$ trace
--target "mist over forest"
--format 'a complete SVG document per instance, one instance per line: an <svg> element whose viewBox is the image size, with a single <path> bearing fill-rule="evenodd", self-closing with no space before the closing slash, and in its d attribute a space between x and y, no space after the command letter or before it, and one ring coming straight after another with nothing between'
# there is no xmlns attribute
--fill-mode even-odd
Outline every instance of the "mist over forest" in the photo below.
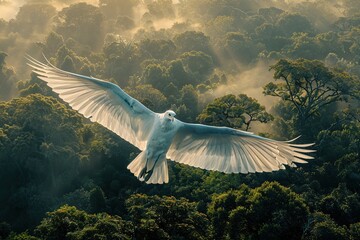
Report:
<svg viewBox="0 0 360 240"><path fill-rule="evenodd" d="M306 1L274 0L96 0L89 1L72 0L0 0L0 239L251 239L360 239L360 28L360 0L310 0ZM301 135L296 143L314 142L314 160L275 172L240 174L228 174L203 170L169 161L169 184L148 185L138 180L126 167L140 151L136 148L99 124L93 123L72 109L32 72L27 63L26 54L44 62L44 56L55 66L61 69L113 82L154 111L161 112L171 109L177 113L177 118L183 121L236 128L279 140L289 140Z"/></svg>

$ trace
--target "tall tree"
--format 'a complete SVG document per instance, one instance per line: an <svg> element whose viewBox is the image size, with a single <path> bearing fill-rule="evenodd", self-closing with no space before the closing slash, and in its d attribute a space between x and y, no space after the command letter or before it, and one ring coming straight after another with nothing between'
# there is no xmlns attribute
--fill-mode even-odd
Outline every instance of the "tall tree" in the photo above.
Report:
<svg viewBox="0 0 360 240"><path fill-rule="evenodd" d="M307 127L310 119L320 112L321 109L334 102L346 100L348 96L354 96L358 92L359 81L353 78L348 74L344 72L340 72L333 69L326 68L323 63L317 60L308 60L304 59L292 60L281 59L269 69L274 70L274 79L280 81L277 83L271 82L264 87L264 94L281 98L284 101L289 101L297 112L295 120L297 127L300 131Z"/></svg>
<svg viewBox="0 0 360 240"><path fill-rule="evenodd" d="M208 104L201 114L196 118L202 123L209 124L219 126L226 126L234 128L242 128L245 124L245 130L249 130L251 123L257 121L264 123L271 121L274 117L265 111L265 107L259 104L255 98L251 98L244 94L240 94L237 96L230 94L224 96L220 98L216 98L212 103Z"/></svg>

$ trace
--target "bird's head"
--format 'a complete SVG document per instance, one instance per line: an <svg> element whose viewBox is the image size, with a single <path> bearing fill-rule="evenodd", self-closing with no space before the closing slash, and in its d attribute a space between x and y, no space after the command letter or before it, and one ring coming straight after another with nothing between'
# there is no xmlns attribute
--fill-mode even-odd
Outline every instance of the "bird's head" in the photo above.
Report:
<svg viewBox="0 0 360 240"><path fill-rule="evenodd" d="M174 121L174 116L175 118L176 114L175 112L171 110L167 110L164 114L164 117L172 121Z"/></svg>

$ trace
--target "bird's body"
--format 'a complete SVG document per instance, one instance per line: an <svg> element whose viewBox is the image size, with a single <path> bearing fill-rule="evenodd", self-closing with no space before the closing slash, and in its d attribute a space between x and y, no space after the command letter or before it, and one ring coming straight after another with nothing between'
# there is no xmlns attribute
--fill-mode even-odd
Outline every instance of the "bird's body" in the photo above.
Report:
<svg viewBox="0 0 360 240"><path fill-rule="evenodd" d="M155 149L164 153L169 149L172 140L175 135L175 134L178 129L179 124L175 120L171 120L165 116L167 112L163 113L165 114L158 114L159 117L157 122L156 120L153 127L153 130L150 135L149 139L147 143L147 149L153 149L155 152Z"/></svg>
<svg viewBox="0 0 360 240"><path fill-rule="evenodd" d="M178 122L177 122L166 117L167 111L163 114L157 114L157 116L153 126L145 150L134 159L132 163L127 167L131 172L141 180L143 180L149 183L168 182L168 170L167 165L166 154L168 150L179 126Z"/></svg>
<svg viewBox="0 0 360 240"><path fill-rule="evenodd" d="M191 124L175 119L175 112L169 110L163 113L155 113L127 94L117 85L98 79L64 71L57 68L50 64L46 65L28 56L29 64L40 79L44 81L66 102L74 109L92 121L98 122L138 148L142 151L127 167L138 179L147 183L161 184L169 182L167 159L199 168L230 173L268 172L285 168L284 164L294 167L296 163L306 163L306 159L313 159L307 154L315 151L306 148L314 144L292 144L295 139L286 142L269 139L245 131L224 127L216 127L199 124Z"/></svg>

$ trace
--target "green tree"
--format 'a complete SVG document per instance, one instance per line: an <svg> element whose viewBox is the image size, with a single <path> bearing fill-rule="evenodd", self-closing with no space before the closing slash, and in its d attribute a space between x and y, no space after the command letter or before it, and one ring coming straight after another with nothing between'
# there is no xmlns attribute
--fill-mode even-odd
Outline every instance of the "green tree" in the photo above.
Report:
<svg viewBox="0 0 360 240"><path fill-rule="evenodd" d="M134 88L130 89L130 87L127 92L133 97L137 99L153 111L158 112L163 112L168 109L169 106L167 102L167 98L158 90L154 88L150 85L139 85Z"/></svg>
<svg viewBox="0 0 360 240"><path fill-rule="evenodd" d="M350 60L353 59L353 61L359 61L360 59L359 55L360 51L360 42L359 44L360 36L360 28L358 27L353 27L349 30L351 31L346 31L340 38L339 42L341 43L340 47L341 46L345 52L346 53L342 55L340 55L345 57Z"/></svg>
<svg viewBox="0 0 360 240"><path fill-rule="evenodd" d="M64 40L63 37L55 32L51 32L46 38L44 44L44 48L43 50L45 55L48 56L54 56L57 52L60 47L64 44Z"/></svg>
<svg viewBox="0 0 360 240"><path fill-rule="evenodd" d="M104 75L105 77L114 79L116 83L123 87L128 86L129 77L135 73L140 68L139 64L140 60L140 55L139 57L138 48L134 44L125 42L124 40L119 42L113 42L108 45L104 46L103 51L105 55L104 70Z"/></svg>
<svg viewBox="0 0 360 240"><path fill-rule="evenodd" d="M126 201L126 206L130 216L135 225L135 237L139 239L211 239L209 226L209 222L205 214L201 213L196 210L196 203L190 202L184 198L178 199L174 197L169 197L149 196L141 194L136 194L130 196Z"/></svg>
<svg viewBox="0 0 360 240"><path fill-rule="evenodd" d="M19 234L13 233L6 239L9 240L40 240L39 238L32 236L26 231L26 232L21 233Z"/></svg>
<svg viewBox="0 0 360 240"><path fill-rule="evenodd" d="M329 214L332 219L341 224L349 225L360 221L360 199L359 195L348 190L345 184L341 183L338 187L333 190L330 195L325 196L319 203L319 210L326 214Z"/></svg>
<svg viewBox="0 0 360 240"><path fill-rule="evenodd" d="M291 37L292 45L289 50L291 55L295 58L316 59L323 59L325 54L321 52L321 48L320 44L317 43L315 38L311 37L308 33L300 32L298 33L294 33Z"/></svg>
<svg viewBox="0 0 360 240"><path fill-rule="evenodd" d="M192 79L192 83L195 85L200 83L203 81L213 72L214 68L214 64L212 58L208 55L202 52L192 51L191 52L187 52L182 54L179 58L180 58L183 64L185 71L190 75Z"/></svg>
<svg viewBox="0 0 360 240"><path fill-rule="evenodd" d="M143 53L141 54L147 55L146 57L150 59L152 58L157 59L164 60L173 58L176 48L174 44L171 40L154 40L146 39L139 42L139 50Z"/></svg>
<svg viewBox="0 0 360 240"><path fill-rule="evenodd" d="M30 80L26 81L19 81L17 85L18 90L21 97L25 97L31 94L34 94L39 93L43 95L48 96L57 97L57 95L53 92L51 88L47 86L45 82L39 79L35 73L31 73Z"/></svg>
<svg viewBox="0 0 360 240"><path fill-rule="evenodd" d="M183 64L181 60L177 59L177 60L172 61L169 63L169 67L167 69L167 73L169 77L169 78L172 82L174 84L179 88L183 87L184 85L191 84L191 79L189 75L185 70Z"/></svg>
<svg viewBox="0 0 360 240"><path fill-rule="evenodd" d="M278 30L273 24L268 23L264 23L256 28L255 31L257 39L262 43L263 43L266 48L266 50L270 52L275 51L280 51L284 48L291 44L291 39L279 35Z"/></svg>
<svg viewBox="0 0 360 240"><path fill-rule="evenodd" d="M256 28L267 22L265 18L259 14L254 14L256 15L250 15L245 18L245 22L243 26L241 27L246 30L245 31L251 35L255 32Z"/></svg>
<svg viewBox="0 0 360 240"><path fill-rule="evenodd" d="M87 45L94 49L98 49L102 45L104 37L103 20L103 16L99 8L89 4L85 3L78 3L62 9L58 14L56 22L56 32L60 33L65 39L71 38L77 41L81 44ZM88 37L90 33L91 37Z"/></svg>
<svg viewBox="0 0 360 240"><path fill-rule="evenodd" d="M239 189L234 191L230 191L220 194L212 196L212 200L208 208L208 214L210 218L213 227L214 235L215 239L226 239L226 237L229 233L229 226L228 228L230 218L233 219L232 223L232 228L236 227L235 226L235 216L234 213L241 213L240 212L240 208L244 208L248 197L251 190L247 185L243 184L239 188ZM240 224L241 220L237 218L238 232L238 238L240 239L246 232L243 225ZM246 218L246 214L242 214L242 218ZM231 212L235 210L235 212Z"/></svg>
<svg viewBox="0 0 360 240"><path fill-rule="evenodd" d="M303 229L301 228L306 222L309 211L303 199L297 194L275 182L265 182L260 187L253 189L249 189L246 185L242 185L239 190L231 191L218 195L214 196L208 210L209 215L215 232L214 235L216 239L241 239L245 238L260 239L301 239Z"/></svg>
<svg viewBox="0 0 360 240"><path fill-rule="evenodd" d="M132 239L133 229L132 224L123 220L118 216L111 216L105 213L99 214L90 214L70 206L65 205L54 211L47 213L47 215L35 229L35 235L42 239L62 240L66 239L73 240L98 239Z"/></svg>
<svg viewBox="0 0 360 240"><path fill-rule="evenodd" d="M22 36L27 37L34 33L43 33L44 29L47 29L51 22L51 20L56 14L56 9L52 5L44 3L29 3L20 7L15 20L10 23L10 27L14 31L19 32Z"/></svg>
<svg viewBox="0 0 360 240"><path fill-rule="evenodd" d="M203 52L207 54L211 54L212 53L210 43L210 38L203 33L204 32L189 31L185 31L185 32L175 35L174 40L174 42L179 52L182 53L193 51L199 51Z"/></svg>
<svg viewBox="0 0 360 240"><path fill-rule="evenodd" d="M165 67L160 65L161 64L149 64L144 70L142 77L144 83L152 85L155 88L159 90L163 90L169 83L169 79L167 75L167 72Z"/></svg>
<svg viewBox="0 0 360 240"><path fill-rule="evenodd" d="M339 160L337 164L339 169L345 170L346 166L346 162L351 165L350 160L353 154L358 154L360 149L360 142L358 137L360 133L360 127L359 110L355 109L345 109L337 115L333 124L331 128L324 130L320 131L317 137L320 142L319 149L318 148L319 155L331 161ZM354 165L355 168L352 170L357 170ZM344 159L344 163L340 163L343 161Z"/></svg>
<svg viewBox="0 0 360 240"><path fill-rule="evenodd" d="M266 123L273 120L273 116L265 111L265 107L259 104L256 99L247 96L247 95L243 94L239 94L238 97L239 102L238 102L240 105L244 110L245 119L244 123L246 126L245 130L251 129L250 128L250 124L253 122L257 121L262 123Z"/></svg>
<svg viewBox="0 0 360 240"><path fill-rule="evenodd" d="M315 60L300 59L295 61L282 59L272 66L270 70L274 70L274 79L281 81L278 83L271 82L264 87L264 94L281 98L284 101L288 101L296 112L296 117L294 118L296 129L305 133L305 129L311 125L311 119L321 112L319 111L331 103L346 100L347 96L355 94L356 88L356 80L346 73L326 68L322 62Z"/></svg>
<svg viewBox="0 0 360 240"><path fill-rule="evenodd" d="M218 44L223 53L222 54L227 58L234 59L241 62L241 63L248 64L253 61L254 61L257 56L262 49L262 45L257 45L254 41L247 36L239 32L229 32L225 35L225 39ZM227 61L225 64L229 64Z"/></svg>
<svg viewBox="0 0 360 240"><path fill-rule="evenodd" d="M264 183L261 187L254 189L248 200L252 205L249 215L250 222L256 224L250 224L250 231L255 231L255 234L261 238L284 239L300 239L302 234L303 229L302 227L306 221L309 211L303 199L298 195L289 189L284 187L277 183Z"/></svg>
<svg viewBox="0 0 360 240"><path fill-rule="evenodd" d="M316 239L343 240L348 239L348 234L345 228L336 224L329 216L320 212L315 212L309 217L309 221L305 228L304 233L303 239L307 239L311 240Z"/></svg>
<svg viewBox="0 0 360 240"><path fill-rule="evenodd" d="M236 128L240 128L243 124L246 118L243 116L244 110L239 106L235 95L230 94L220 98L216 98L213 103L208 104L203 111L198 117L197 120L202 123L209 124L217 126L224 126Z"/></svg>
<svg viewBox="0 0 360 240"><path fill-rule="evenodd" d="M360 239L360 222L352 224L351 224L349 228L350 235L350 239L353 240Z"/></svg>
<svg viewBox="0 0 360 240"><path fill-rule="evenodd" d="M192 121L194 120L198 113L198 105L199 101L198 97L199 97L197 92L195 88L191 85L184 85L180 91L180 97L181 95L180 102L190 111L188 112L187 113L185 119Z"/></svg>
<svg viewBox="0 0 360 240"><path fill-rule="evenodd" d="M242 128L243 125L246 125L245 130L249 130L251 123L257 121L265 123L274 119L270 114L265 111L265 107L259 104L256 99L251 98L244 94L240 94L236 97L235 95L230 94L224 96L220 98L216 98L212 103L208 104L202 112L198 117L197 120L202 123L218 126L226 126L234 128Z"/></svg>
<svg viewBox="0 0 360 240"><path fill-rule="evenodd" d="M0 213L7 222L11 223L15 230L21 229L37 222L48 209L54 204L55 198L74 188L74 182L78 175L80 157L79 152L82 148L80 137L77 131L83 127L80 116L51 97L47 97L37 94L21 98L16 98L11 101L0 103L0 166L0 174L5 178L0 183L0 203L8 208L1 209Z"/></svg>
<svg viewBox="0 0 360 240"><path fill-rule="evenodd" d="M311 22L304 16L296 13L292 13L284 12L285 13L281 14L276 22L276 26L282 35L289 37L294 33L297 32L313 33L313 28Z"/></svg>
<svg viewBox="0 0 360 240"><path fill-rule="evenodd" d="M353 153L349 154L345 154L335 162L335 164L336 168L337 168L339 181L346 184L347 187L351 190L355 192L360 193L360 165L358 153Z"/></svg>

